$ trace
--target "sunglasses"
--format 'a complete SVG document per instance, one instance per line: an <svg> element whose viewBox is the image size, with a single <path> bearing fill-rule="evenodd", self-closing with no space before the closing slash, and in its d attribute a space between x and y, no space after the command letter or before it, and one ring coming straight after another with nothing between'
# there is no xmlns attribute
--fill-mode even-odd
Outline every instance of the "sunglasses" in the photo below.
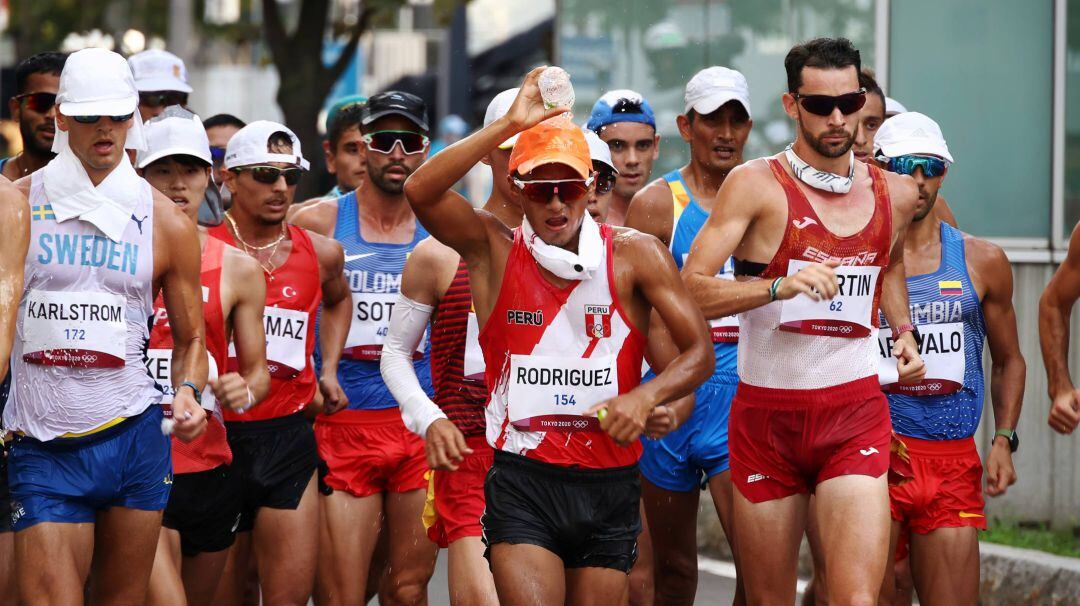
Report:
<svg viewBox="0 0 1080 606"><path fill-rule="evenodd" d="M514 185L521 189L523 194L529 201L541 204L547 204L553 196L558 196L563 203L574 203L584 198L588 193L589 187L595 179L591 176L587 179L545 180L532 180L524 181L517 179L512 179Z"/></svg>
<svg viewBox="0 0 1080 606"><path fill-rule="evenodd" d="M379 153L390 154L396 145L400 144L403 152L408 155L422 153L428 146L431 140L426 136L416 132L408 131L386 130L363 135L362 139L368 148Z"/></svg>
<svg viewBox="0 0 1080 606"><path fill-rule="evenodd" d="M596 186L595 190L597 195L605 195L612 191L616 182L616 175L609 170L602 170L597 173L595 180Z"/></svg>
<svg viewBox="0 0 1080 606"><path fill-rule="evenodd" d="M904 155L888 160L887 169L892 172L904 175L912 175L916 168L921 168L926 178L935 178L943 175L948 166L947 162L940 158L928 156L910 155Z"/></svg>
<svg viewBox="0 0 1080 606"><path fill-rule="evenodd" d="M88 115L86 116L71 116L72 119L77 122L83 124L94 124L100 121L103 116L99 115ZM132 119L134 112L125 115L113 116L107 116L113 123L122 123Z"/></svg>
<svg viewBox="0 0 1080 606"><path fill-rule="evenodd" d="M226 152L226 148L222 147L214 146L210 146L210 154L212 159L215 164L220 164L224 159Z"/></svg>
<svg viewBox="0 0 1080 606"><path fill-rule="evenodd" d="M175 91L161 91L163 92L139 93L140 104L152 108L165 107L175 105L179 105L183 106L187 104L188 94Z"/></svg>
<svg viewBox="0 0 1080 606"><path fill-rule="evenodd" d="M19 102L23 108L29 109L38 113L45 113L54 107L57 94L54 93L40 92L17 95L14 98Z"/></svg>
<svg viewBox="0 0 1080 606"><path fill-rule="evenodd" d="M820 116L830 116L835 109L839 108L843 115L849 115L859 111L866 103L866 88L861 88L857 91L836 96L824 95L804 95L797 92L791 94L807 112Z"/></svg>
<svg viewBox="0 0 1080 606"><path fill-rule="evenodd" d="M280 177L284 177L286 185L291 186L297 185L301 179L302 171L300 168L288 168L284 169L270 166L255 166L251 167L244 167L231 169L237 173L244 171L250 172L253 179L259 183L268 184L275 184Z"/></svg>

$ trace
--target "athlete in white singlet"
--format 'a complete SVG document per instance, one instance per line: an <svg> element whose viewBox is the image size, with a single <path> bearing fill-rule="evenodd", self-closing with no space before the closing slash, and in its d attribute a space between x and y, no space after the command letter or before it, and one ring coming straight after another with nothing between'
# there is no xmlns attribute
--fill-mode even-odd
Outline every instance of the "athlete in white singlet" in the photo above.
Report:
<svg viewBox="0 0 1080 606"><path fill-rule="evenodd" d="M93 558L92 601L103 603L140 603L144 602L162 515L172 480L170 438L162 433L161 392L143 366L154 297L160 289L173 326L174 435L189 441L206 429L206 415L198 401L206 380L207 366L199 282L199 251L195 227L173 203L136 175L124 148L143 149L142 120L135 114L138 98L127 63L120 55L96 48L71 54L61 75L54 162L17 184L28 195L31 218L31 248L26 261L25 289L19 313L18 336L12 354L12 391L4 416L4 427L17 435L9 461L14 507L20 593L24 602L80 602Z"/></svg>

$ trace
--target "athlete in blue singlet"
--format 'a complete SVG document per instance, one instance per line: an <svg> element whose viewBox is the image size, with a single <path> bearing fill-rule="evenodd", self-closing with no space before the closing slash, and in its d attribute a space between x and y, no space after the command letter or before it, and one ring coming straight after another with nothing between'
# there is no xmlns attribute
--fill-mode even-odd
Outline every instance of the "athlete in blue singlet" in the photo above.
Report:
<svg viewBox="0 0 1080 606"><path fill-rule="evenodd" d="M392 91L375 95L364 105L360 121L367 165L363 182L357 191L335 199L316 202L297 211L292 222L337 239L345 250L345 270L354 299L352 322L337 376L349 401L347 409L317 417L315 428L319 451L326 468L321 484L324 533L348 538L331 544L321 552L317 593L324 595L333 594L343 603L364 603L368 576L377 581L384 566L388 569L383 599L394 603L411 602L424 594L434 566L437 547L428 538L421 520L425 502L428 468L423 440L405 427L397 403L381 379L379 359L392 311L400 290L401 273L408 254L428 234L417 221L403 193L404 182L426 159L429 146L427 118L424 102L411 94ZM415 370L424 389L432 396L429 359L425 342L415 354ZM390 542L388 562L373 561L383 515Z"/></svg>
<svg viewBox="0 0 1080 606"><path fill-rule="evenodd" d="M654 550L657 604L693 604L697 583L696 517L700 490L708 486L726 535L733 541L732 508L732 486L728 469L728 415L738 382L736 363L738 332L736 317L709 319L716 353L715 374L695 393L696 401L691 414L680 406L667 407L676 428L660 440L646 439L640 463L645 508ZM655 235L671 248L675 262L681 268L695 237L708 217L715 196L728 173L742 162L743 149L751 129L749 89L741 73L722 67L710 67L696 74L686 86L685 113L677 118L680 134L690 147L690 164L651 183L633 198L625 225ZM661 369L667 361L653 354L652 363ZM732 278L730 261L723 273ZM741 586L734 603L742 604ZM653 325L650 335L664 329ZM650 344L663 340L650 338Z"/></svg>
<svg viewBox="0 0 1080 606"><path fill-rule="evenodd" d="M1019 443L1015 431L1023 397L1025 364L1019 349L1012 295L1012 276L1009 263L1000 247L968 235L943 222L931 212L952 158L936 122L921 114L910 112L886 119L875 137L876 157L885 169L912 176L920 188L920 198L913 221L906 234L904 256L912 319L926 369L925 379L913 386L896 383L896 367L890 354L879 374L883 389L887 392L894 429L907 448L914 480L890 488L894 548L909 540L915 588L922 603L977 604L979 589L978 529L986 529L982 488L983 467L973 438L981 418L984 393L982 355L984 336L989 346L994 372L991 392L996 429L986 461L987 494L1002 495L1016 478L1011 458ZM912 327L888 327L883 321L878 343L883 347L892 347L892 336ZM891 577L886 579L886 592L892 589Z"/></svg>

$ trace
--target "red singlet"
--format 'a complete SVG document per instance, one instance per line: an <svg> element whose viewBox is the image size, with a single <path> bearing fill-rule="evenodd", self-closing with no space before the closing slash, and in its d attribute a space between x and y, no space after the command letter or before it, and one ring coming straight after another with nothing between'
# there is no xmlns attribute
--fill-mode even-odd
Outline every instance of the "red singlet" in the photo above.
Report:
<svg viewBox="0 0 1080 606"><path fill-rule="evenodd" d="M228 344L220 294L220 286L225 245L219 240L208 236L202 253L200 278L202 293L206 346L210 363L210 378L215 378L226 363ZM214 402L214 414L208 414L207 432L191 442L186 443L174 437L172 443L174 473L183 474L209 470L232 461L232 453L228 444L219 406ZM166 393L163 403L167 416L171 416L170 406L172 395L170 371L173 340L162 295L159 293L154 302L154 320L149 341L148 363L151 373ZM214 399L209 389L204 394L204 405L209 405Z"/></svg>
<svg viewBox="0 0 1080 606"><path fill-rule="evenodd" d="M322 297L319 262L310 238L304 229L288 225L292 248L288 260L266 277L266 304L264 310L264 324L267 340L267 361L271 376L269 396L244 414L223 410L225 421L259 421L287 416L303 410L312 400L316 387L316 379L311 359L314 348L314 325ZM209 234L235 246L235 241L227 225L223 223L210 229ZM236 361L230 357L229 366L234 369Z"/></svg>
<svg viewBox="0 0 1080 606"><path fill-rule="evenodd" d="M465 436L483 436L485 432L485 408L487 393L482 375L476 379L465 377L466 358L470 321L475 322L468 271L463 260L459 264L454 278L438 304L431 333L431 371L435 395L434 400Z"/></svg>

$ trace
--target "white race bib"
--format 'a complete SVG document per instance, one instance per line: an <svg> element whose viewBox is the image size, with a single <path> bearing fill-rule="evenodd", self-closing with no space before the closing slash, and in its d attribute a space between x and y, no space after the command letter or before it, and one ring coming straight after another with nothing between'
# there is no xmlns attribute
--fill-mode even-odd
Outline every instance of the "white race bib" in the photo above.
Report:
<svg viewBox="0 0 1080 606"><path fill-rule="evenodd" d="M466 380L477 381L484 381L486 365L478 339L479 332L477 316L471 310L468 314L463 367L463 375Z"/></svg>
<svg viewBox="0 0 1080 606"><path fill-rule="evenodd" d="M171 371L172 349L147 349L147 369L163 393L161 403L168 406L172 403L175 392L171 382ZM208 355L208 380L206 388L202 395L202 407L212 413L217 407L216 399L208 383L220 375L214 358Z"/></svg>
<svg viewBox="0 0 1080 606"><path fill-rule="evenodd" d="M351 324L345 347L345 355L354 359L374 361L380 359L382 346L388 333L390 320L393 308L399 297L399 293L378 293L352 292L353 310ZM422 358L426 343L427 337L426 332L414 354L414 359Z"/></svg>
<svg viewBox="0 0 1080 606"><path fill-rule="evenodd" d="M831 300L814 301L808 296L801 293L781 303L780 329L805 334L858 338L871 335L873 328L872 318L876 312L874 308L874 296L881 268L877 266L840 266L835 269L839 287L838 294ZM791 259L789 263L787 276L791 276L812 263L808 261Z"/></svg>
<svg viewBox="0 0 1080 606"><path fill-rule="evenodd" d="M126 328L124 299L121 295L101 292L52 291L32 290L27 293L23 319L23 361L35 364L90 368L122 367L125 363Z"/></svg>
<svg viewBox="0 0 1080 606"><path fill-rule="evenodd" d="M288 379L296 376L305 368L307 361L306 353L309 315L303 311L272 307L264 307L264 326L266 338L266 354L269 373L274 378ZM230 371L238 369L237 353L234 343L230 341L228 352L228 363Z"/></svg>
<svg viewBox="0 0 1080 606"><path fill-rule="evenodd" d="M916 384L902 385L898 383L897 360L891 356L893 341L890 330L886 328L881 329L878 334L880 360L879 371L879 382L887 392L919 396L938 395L955 393L963 388L966 369L966 361L963 322L927 324L917 326L922 338L919 354L925 365L926 372L923 380Z"/></svg>
<svg viewBox="0 0 1080 606"><path fill-rule="evenodd" d="M618 395L618 382L615 358L611 356L595 358L571 358L512 354L510 363L508 382L509 420L517 429L527 431L600 431L598 418L582 416L592 406Z"/></svg>

